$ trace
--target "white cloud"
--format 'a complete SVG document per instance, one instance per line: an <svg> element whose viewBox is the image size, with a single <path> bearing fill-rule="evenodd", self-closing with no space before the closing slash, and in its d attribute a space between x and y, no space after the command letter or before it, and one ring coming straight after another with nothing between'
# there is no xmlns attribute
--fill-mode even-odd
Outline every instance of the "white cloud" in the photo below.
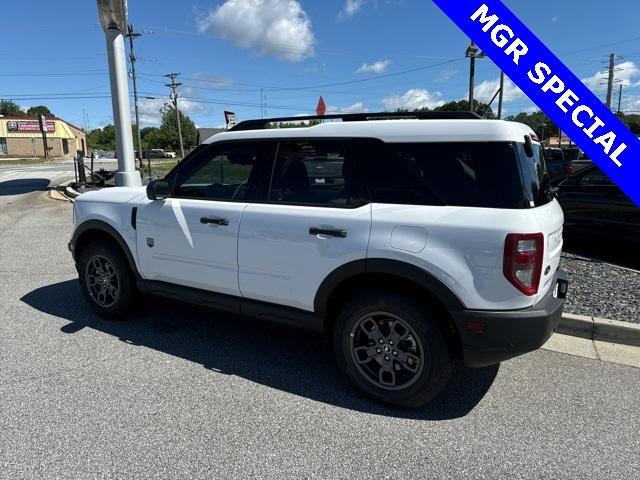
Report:
<svg viewBox="0 0 640 480"><path fill-rule="evenodd" d="M439 83L446 82L452 79L456 76L458 75L459 71L455 69L447 69L441 72L440 72L435 81Z"/></svg>
<svg viewBox="0 0 640 480"><path fill-rule="evenodd" d="M337 107L329 106L327 109L327 113L329 114L344 113L342 114L357 113L365 113L369 110L364 106L363 102L357 102L353 104L345 107Z"/></svg>
<svg viewBox="0 0 640 480"><path fill-rule="evenodd" d="M375 62L371 64L363 63L358 69L355 73L371 73L380 74L386 72L391 63L391 60L381 60Z"/></svg>
<svg viewBox="0 0 640 480"><path fill-rule="evenodd" d="M156 98L150 99L144 98L139 100L139 107L140 123L141 127L150 126L159 126L162 121L162 108L171 101L166 98ZM207 113L207 108L202 104L196 101L183 99L179 99L179 108L182 114L189 116L196 114L203 114Z"/></svg>
<svg viewBox="0 0 640 480"><path fill-rule="evenodd" d="M497 79L483 82L477 86L474 91L474 95L475 99L481 102L488 103L494 96L499 89L500 84L500 80L498 77ZM523 91L518 88L510 79L505 78L504 102L509 102L527 97L526 96Z"/></svg>
<svg viewBox="0 0 640 480"><path fill-rule="evenodd" d="M345 4L342 10L338 14L338 19L344 19L352 17L360 11L366 2L365 0L346 0Z"/></svg>
<svg viewBox="0 0 640 480"><path fill-rule="evenodd" d="M196 21L199 32L209 32L242 47L250 48L262 55L272 55L290 61L300 61L315 55L314 49L315 39L311 22L307 14L297 0L227 0L223 3Z"/></svg>
<svg viewBox="0 0 640 480"><path fill-rule="evenodd" d="M624 86L640 86L640 69L634 62L628 61L616 66L615 76L615 80L621 83L616 83L616 85L622 84ZM609 73L607 68L589 77L582 79L586 86L594 92L601 92L606 91Z"/></svg>
<svg viewBox="0 0 640 480"><path fill-rule="evenodd" d="M433 93L423 89L411 89L401 95L393 95L383 98L381 102L384 108L387 110L405 109L412 110L423 108L435 108L444 104L441 92L433 92Z"/></svg>

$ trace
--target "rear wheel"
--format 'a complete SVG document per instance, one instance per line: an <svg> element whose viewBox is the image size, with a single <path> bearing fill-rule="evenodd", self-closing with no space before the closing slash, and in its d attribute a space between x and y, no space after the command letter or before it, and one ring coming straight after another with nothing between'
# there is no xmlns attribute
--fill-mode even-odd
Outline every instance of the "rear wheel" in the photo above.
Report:
<svg viewBox="0 0 640 480"><path fill-rule="evenodd" d="M121 317L127 313L132 302L134 290L134 282L125 258L120 250L107 242L101 241L95 241L86 246L82 251L79 261L79 277L84 295L91 308L99 315L106 318L116 318Z"/></svg>
<svg viewBox="0 0 640 480"><path fill-rule="evenodd" d="M338 317L334 332L334 346L339 366L357 388L372 399L398 407L419 407L432 399L448 384L453 368L453 362L448 342L436 321L427 310L408 296L382 292L372 292L356 298L344 307Z"/></svg>

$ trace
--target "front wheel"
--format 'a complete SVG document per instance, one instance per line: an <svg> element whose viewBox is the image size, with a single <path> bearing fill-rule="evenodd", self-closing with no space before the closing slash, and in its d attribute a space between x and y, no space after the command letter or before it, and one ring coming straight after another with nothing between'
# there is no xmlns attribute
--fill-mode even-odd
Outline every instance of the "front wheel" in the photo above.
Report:
<svg viewBox="0 0 640 480"><path fill-rule="evenodd" d="M84 295L91 308L100 316L111 319L121 317L127 313L132 302L134 287L133 279L125 258L121 251L109 243L102 241L95 241L86 246L82 251L79 261L79 277Z"/></svg>
<svg viewBox="0 0 640 480"><path fill-rule="evenodd" d="M338 317L334 332L334 348L340 368L358 389L374 400L398 407L409 408L424 405L438 395L448 382L454 369L448 341L433 317L425 308L409 297L403 295L383 292L372 292L356 298L344 307Z"/></svg>

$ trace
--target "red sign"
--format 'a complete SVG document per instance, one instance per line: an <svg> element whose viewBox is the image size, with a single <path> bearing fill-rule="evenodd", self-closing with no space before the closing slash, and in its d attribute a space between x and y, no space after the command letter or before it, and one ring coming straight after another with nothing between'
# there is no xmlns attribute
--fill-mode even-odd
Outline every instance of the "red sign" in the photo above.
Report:
<svg viewBox="0 0 640 480"><path fill-rule="evenodd" d="M326 112L326 106L324 100L322 96L320 96L319 100L317 105L316 112L318 116L324 116Z"/></svg>
<svg viewBox="0 0 640 480"><path fill-rule="evenodd" d="M7 122L7 132L40 132L40 126L38 120L11 120ZM47 132L51 133L55 132L55 122L51 121L46 121L47 128Z"/></svg>

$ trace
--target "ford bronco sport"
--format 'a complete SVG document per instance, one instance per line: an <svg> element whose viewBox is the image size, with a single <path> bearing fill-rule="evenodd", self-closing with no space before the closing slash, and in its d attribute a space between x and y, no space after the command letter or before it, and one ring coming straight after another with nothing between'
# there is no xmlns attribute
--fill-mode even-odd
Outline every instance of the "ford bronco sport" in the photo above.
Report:
<svg viewBox="0 0 640 480"><path fill-rule="evenodd" d="M200 145L162 179L153 181L145 188L114 188L82 194L74 204L74 232L70 243L84 295L95 312L109 318L125 316L137 293L155 294L231 312L294 325L330 334L339 366L357 388L373 399L399 407L418 407L435 397L448 382L457 357L469 366L487 366L539 348L551 335L561 316L568 282L559 267L562 245L563 213L551 190L542 150L531 128L517 123L479 119L464 113L425 113L397 119L395 114L362 114L324 117L324 123L302 128L267 128L286 119L246 121Z"/></svg>

